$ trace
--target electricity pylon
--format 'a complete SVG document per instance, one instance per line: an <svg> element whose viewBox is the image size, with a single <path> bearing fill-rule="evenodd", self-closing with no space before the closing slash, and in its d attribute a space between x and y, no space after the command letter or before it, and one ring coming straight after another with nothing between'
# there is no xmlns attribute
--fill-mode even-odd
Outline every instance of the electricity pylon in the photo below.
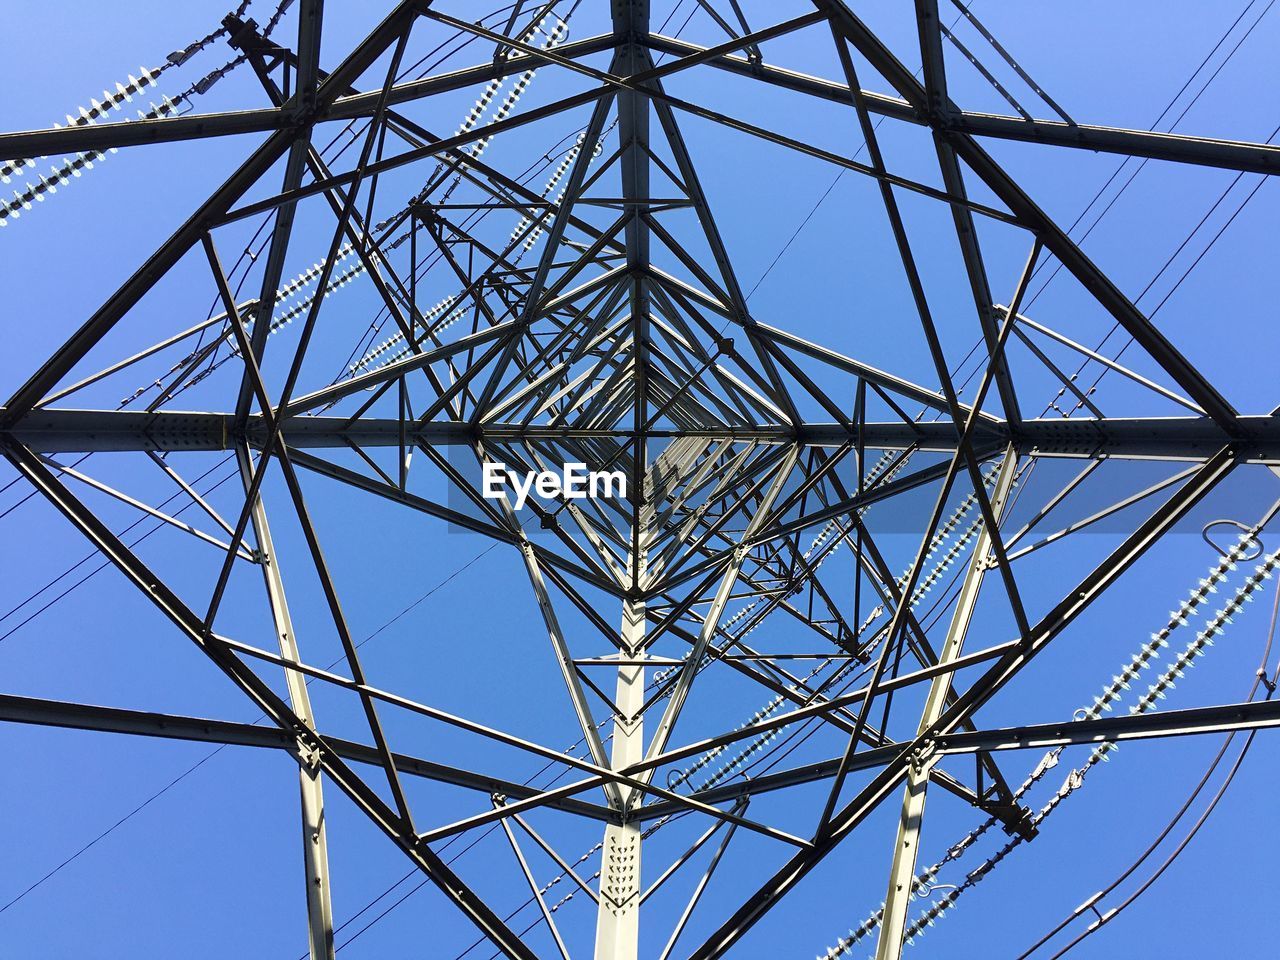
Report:
<svg viewBox="0 0 1280 960"><path fill-rule="evenodd" d="M556 12L518 3L497 19L450 15L426 0L402 2L359 44L326 34L326 55L348 48L332 71L320 69L321 0L300 0L296 44L278 44L249 19L227 18L227 39L258 77L267 107L0 135L0 155L18 159L258 131L263 137L244 162L10 398L0 414L0 441L11 464L266 715L269 727L6 696L5 720L273 747L299 763L311 956L334 955L323 792L345 793L506 956L534 958L536 949L432 845L498 823L511 846L513 881L537 902L548 940L566 958L584 946L563 930L531 863L538 850L596 904L595 957L721 957L883 804L901 803L876 956L899 957L915 885L926 792L942 790L1026 838L1037 828L994 754L1031 737L1032 728L981 730L973 718L1228 476L1280 463L1280 419L1238 412L989 153L984 141L1013 140L1273 175L1280 167L1277 147L965 111L950 95L937 2L916 2L921 79L842 0L818 0L775 24L749 23L736 2L703 4L725 39L703 45L655 31L647 0L612 0L596 34L572 40ZM537 603L536 626L565 683L547 702L572 713L582 755L446 712L365 671L327 558L339 550L308 511L310 473L516 550ZM873 184L912 308L885 321L918 335L933 368L925 385L827 347L752 311L702 165L682 133L691 118L827 162ZM1017 545L1092 472L1137 458L1170 463L1168 477L1096 514L1149 505L1113 548L1055 586L1053 603L1025 597L1022 556L1070 539L1073 525L1020 549ZM753 121L750 99L732 116L672 93L668 82L709 70L837 107L848 133L839 151L807 143ZM968 389L956 380L903 197L945 210L982 365ZM1159 373L1147 377L1023 313L1033 275L1048 262L1066 272ZM180 591L163 563L148 563L102 520L100 497L116 498L216 547L203 595ZM567 787L530 786L522 766L481 772L415 754L387 720L406 712L577 774ZM219 305L210 321L175 320L148 349L120 357L109 335L140 321L139 301L172 270L195 257ZM513 501L484 495L482 466L533 472L575 463L626 473L626 498ZM297 531L343 654L341 670L319 667L293 625L297 603L268 521L282 513ZM100 480L65 456L109 451L164 471L205 518L200 526ZM328 381L306 360L350 349L354 324L339 322L325 295L357 279L375 294L389 338ZM576 135L543 191L481 156L485 147L571 122ZM1105 736L1127 738L1275 725L1266 703L1181 719L1142 714L1106 721ZM776 851L736 905L705 896L735 836L763 836ZM225 633L225 602L243 566L259 566L274 640ZM1062 350L1134 385L1157 415L1114 412L1052 359ZM423 34L477 38L494 56L406 79L407 51ZM533 815L585 819L601 829L597 885L580 875ZM303 207L333 215L307 300L284 283ZM184 457L231 451L242 489L226 515L201 498ZM939 188L893 171L880 123L915 128L937 166ZM1084 474L1032 495L1031 521L1011 531L1011 500L1031 467L1047 459L1081 461ZM338 739L311 705L308 681L346 692L360 708L368 736ZM764 48L795 33L824 44L837 71L829 77L774 66ZM559 76L558 98L477 123L505 82ZM482 91L475 114L453 135L439 134L411 108L471 88ZM899 571L871 512L905 502L918 543ZM419 780L469 793L475 812L443 825L414 799ZM80 403L139 374L160 370L145 409L106 409ZM705 867L674 915L644 903L697 855ZM1026 252L1014 271L994 266L983 239L993 226L1016 232ZM800 761L741 773L800 728L816 731ZM1104 720L1035 727L1036 744L1093 742ZM262 219L270 238L249 267L226 256L245 225ZM963 552L956 591L928 623L918 603ZM1073 415L1031 416L1046 374ZM698 824L680 853L651 856L651 835L685 829ZM409 171L426 181L405 204L379 183ZM679 944L697 908L718 918L703 942ZM746 718L724 685L760 691L767 705ZM355 131L346 154L323 147L328 127ZM970 631L980 604L1008 636Z"/></svg>

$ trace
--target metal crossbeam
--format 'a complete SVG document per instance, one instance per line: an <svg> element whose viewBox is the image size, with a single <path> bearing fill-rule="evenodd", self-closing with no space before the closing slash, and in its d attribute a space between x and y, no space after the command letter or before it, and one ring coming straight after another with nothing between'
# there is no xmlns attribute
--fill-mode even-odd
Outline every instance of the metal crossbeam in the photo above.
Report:
<svg viewBox="0 0 1280 960"><path fill-rule="evenodd" d="M1226 442L1237 442L1241 457L1248 462L1280 462L1280 422L1269 416L1237 417L1235 437L1227 434L1206 418L1186 417L1026 420L1015 430L1004 424L984 428L980 436L992 442L1013 444L1019 451L1053 457L1200 460L1212 455ZM37 452L231 450L236 440L232 415L206 412L167 412L144 413L49 408L32 412L5 431ZM678 431L679 435L741 441L792 442L813 446L838 447L860 437L868 449L918 449L942 453L955 451L955 428L944 422L907 423L887 421L866 423L857 428L831 423L805 423L796 428L705 427ZM399 446L400 420L314 416L288 419L281 429L290 446L299 449ZM557 427L491 422L478 429L464 422L434 421L407 425L409 440L436 445L471 445L477 437L507 439L626 438L626 429ZM252 447L265 442L265 423L257 414L249 415L244 435ZM674 431L653 428L648 435L659 437L672 436Z"/></svg>

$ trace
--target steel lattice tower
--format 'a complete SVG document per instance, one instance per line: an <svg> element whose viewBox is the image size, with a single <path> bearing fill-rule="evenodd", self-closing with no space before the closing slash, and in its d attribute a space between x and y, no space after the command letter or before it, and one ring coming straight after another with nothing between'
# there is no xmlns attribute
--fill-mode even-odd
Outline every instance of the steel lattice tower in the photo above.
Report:
<svg viewBox="0 0 1280 960"><path fill-rule="evenodd" d="M4 695L3 720L265 747L288 753L299 765L311 957L335 954L324 805L336 790L363 812L505 956L535 958L534 947L434 844L497 823L512 847L511 876L530 891L561 954L586 955L561 935L530 860L545 854L596 904L594 957L734 955L737 942L880 808L898 809L875 957L899 958L910 926L927 792L946 791L1023 840L1039 825L999 751L1275 726L1280 710L1268 702L1121 715L991 730L974 718L1229 476L1280 466L1277 411L1239 412L986 150L1002 139L1269 175L1280 171L1280 147L967 111L950 96L937 0L916 0L920 77L843 0L818 0L781 23L749 22L736 0L702 4L726 39L703 45L660 33L645 0L601 0L602 33L570 39L544 4L516 3L497 19L443 12L450 4L404 0L362 41L323 33L322 0L298 0L296 42L285 42L240 15L224 20L225 39L255 74L268 106L0 134L0 155L15 160L241 134L261 137L239 167L3 405L0 446L14 468L267 717L267 726ZM510 691L573 710L584 751L573 754L418 700L363 666L330 563L337 550L307 506L322 481L491 539L519 555L540 616L527 631L564 680L556 691ZM910 315L891 318L923 339L935 377L925 386L788 331L785 321L754 315L707 186L712 176L683 136L691 117L833 165L873 184L910 296ZM1138 497L1113 498L1097 515L1128 524L1121 539L1085 571L1027 597L1021 541L1091 473L1133 460L1168 463L1168 475ZM328 210L331 227L309 280L322 292L358 278L376 292L390 339L329 382L304 361L353 340L322 295L291 302L287 265L302 246L293 222L302 208ZM972 384L957 383L903 198L945 209L966 288L962 312L984 359ZM836 109L848 126L839 152L756 124L748 98L732 117L667 89L701 71ZM1160 373L1148 378L1022 313L1033 275L1046 262L1067 273ZM95 504L106 494L215 544L217 561L198 596L112 530ZM569 783L546 789L520 782L522 768L473 770L438 760L395 734L387 718L404 712L573 772ZM627 498L515 504L483 495L480 469L494 463L529 471L574 463L626 473ZM111 332L130 323L147 293L194 256L219 304L209 322L174 318L152 349L112 354ZM565 78L557 98L443 135L413 116L414 106L489 89L533 72ZM220 530L213 535L78 468L69 456L94 453L158 464ZM735 838L752 833L780 852L700 943L681 935ZM322 668L293 624L299 608L271 532L296 527L343 655L339 667ZM563 127L567 116L582 128L541 193L475 145ZM1156 416L1113 413L1034 344L1051 342L1103 367L1169 409ZM474 65L402 80L409 45L429 32L476 37ZM593 823L601 838L598 885L530 823L541 814ZM257 567L275 637L227 632L225 603L243 567ZM799 31L825 33L839 74L825 78L772 65L762 48ZM1043 460L1078 460L1082 473L1038 499L1024 529L1002 522L1026 470ZM819 729L823 757L742 778L744 759L806 722ZM200 498L184 457L233 453L241 484L227 517ZM1041 415L1010 355L1015 345L1037 354L1077 416ZM83 391L129 383L152 357L166 360L145 409L82 406ZM903 571L881 545L870 512L903 502L919 541ZM697 853L706 865L678 917L646 911L646 895ZM895 124L916 131L939 186L896 172L882 142ZM311 701L317 685L346 693L361 710L363 737L336 737ZM471 814L445 823L415 801L409 780L451 785L471 797ZM226 252L255 217L269 226L244 294ZM1024 256L1016 274L992 267L983 236L992 223L1019 236ZM964 566L942 617L926 625L914 606L954 561ZM759 691L768 703L751 718L718 699L717 675ZM695 841L651 855L655 829L683 819L696 824ZM356 124L346 155L325 156L321 131ZM440 303L419 272L428 254L454 292ZM400 173L424 183L407 204L381 182ZM794 795L796 806L777 819L767 798ZM799 624L807 647L772 623ZM1071 537L1071 524L1030 549Z"/></svg>

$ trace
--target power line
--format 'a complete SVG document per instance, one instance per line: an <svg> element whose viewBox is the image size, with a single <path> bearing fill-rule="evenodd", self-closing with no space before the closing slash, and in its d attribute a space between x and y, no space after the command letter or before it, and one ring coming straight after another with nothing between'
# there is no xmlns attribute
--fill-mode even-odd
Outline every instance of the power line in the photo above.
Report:
<svg viewBox="0 0 1280 960"><path fill-rule="evenodd" d="M172 789L228 747L226 743L214 749L84 845L0 908L2 914L53 877L62 870ZM490 545L444 578L359 642L355 646L360 647L372 640L453 580L497 547L495 543ZM331 669L343 661L344 657L338 657L325 668ZM265 717L260 715L253 723L260 723ZM305 682L309 686L314 678L307 677Z"/></svg>
<svg viewBox="0 0 1280 960"><path fill-rule="evenodd" d="M1093 910L1099 918L1056 954L1053 960L1063 956L1130 906L1157 881L1189 845L1229 789L1253 742L1257 731L1250 731L1222 784L1201 815L1167 858L1132 894L1116 907L1102 914L1096 905L1121 885L1158 849L1189 810L1196 799L1206 786L1237 735L1233 732L1227 736L1204 774L1176 813L1144 850L1116 879L1090 898L1016 959L1025 960L1088 910ZM1273 668L1270 681L1266 679L1267 666L1275 638L1280 604L1280 585L1278 585L1262 657L1253 682L1245 698L1246 702L1252 701L1263 682L1268 686L1265 699L1270 700L1276 679L1280 674L1280 664Z"/></svg>

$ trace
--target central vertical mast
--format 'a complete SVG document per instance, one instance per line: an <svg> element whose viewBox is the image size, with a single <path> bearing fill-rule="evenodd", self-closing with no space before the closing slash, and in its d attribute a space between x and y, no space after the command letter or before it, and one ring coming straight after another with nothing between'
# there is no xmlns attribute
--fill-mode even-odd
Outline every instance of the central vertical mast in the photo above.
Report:
<svg viewBox="0 0 1280 960"><path fill-rule="evenodd" d="M621 663L618 670L611 764L617 770L641 760L644 756L643 707L647 672L640 662L645 658L646 606L642 591L647 563L646 467L648 460L646 437L648 384L646 375L649 317L647 278L649 263L649 227L643 219L649 197L649 105L645 95L623 90L617 97L621 190L630 218L625 229L632 332L631 373L633 396L633 425L631 441L632 478L629 488L631 514L630 549L631 594L623 605ZM641 845L641 828L626 815L643 799L633 790L623 786L616 794L624 822L607 826L603 844L595 957L599 960L638 960ZM634 76L653 65L646 44L649 28L648 0L612 0L612 11L616 48L611 72L620 77Z"/></svg>
<svg viewBox="0 0 1280 960"><path fill-rule="evenodd" d="M636 960L638 952L641 844L641 829L639 823L629 821L606 827L601 861L600 892L595 955L598 960ZM645 620L645 603L641 598L624 601L621 635L624 646L622 655L630 661L619 667L616 691L616 703L621 715L615 718L610 762L615 770L644 759L642 703L643 705L646 672L644 667L629 658L642 658L644 654ZM620 791L624 811L640 800L631 788L622 787Z"/></svg>

